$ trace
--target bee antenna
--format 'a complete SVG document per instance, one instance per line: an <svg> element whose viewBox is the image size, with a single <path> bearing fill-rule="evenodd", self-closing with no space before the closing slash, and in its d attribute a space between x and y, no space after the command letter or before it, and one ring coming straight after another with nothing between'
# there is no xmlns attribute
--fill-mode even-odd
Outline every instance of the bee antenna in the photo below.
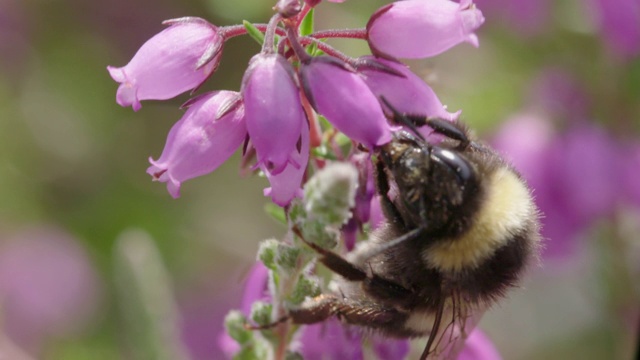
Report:
<svg viewBox="0 0 640 360"><path fill-rule="evenodd" d="M380 100L387 108L391 110L392 114L392 119L396 122L407 127L419 138L424 141L425 139L421 133L418 130L416 125L420 123L425 121L424 117L420 117L406 114L398 111L384 96L380 96Z"/></svg>
<svg viewBox="0 0 640 360"><path fill-rule="evenodd" d="M425 229L424 227L418 227L390 241L375 247L364 253L362 259L368 259L381 253L406 241L414 239L421 235Z"/></svg>

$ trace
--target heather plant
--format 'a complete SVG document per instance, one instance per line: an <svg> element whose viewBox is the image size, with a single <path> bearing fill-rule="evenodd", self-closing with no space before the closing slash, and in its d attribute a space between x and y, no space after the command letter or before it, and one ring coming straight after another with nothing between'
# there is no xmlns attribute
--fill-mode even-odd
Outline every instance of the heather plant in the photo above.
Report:
<svg viewBox="0 0 640 360"><path fill-rule="evenodd" d="M266 23L217 26L202 18L188 17L165 21L167 28L147 41L125 67L108 67L111 77L120 84L115 98L120 105L141 110L141 101L169 99L191 90L192 98L183 105L185 113L170 131L162 154L146 169L153 180L165 183L171 196L177 199L184 181L213 172L241 148L243 170L264 176L270 185L263 192L275 205L268 211L288 228L285 237L261 241L255 265L240 310L230 312L225 321L227 332L220 340L231 358L361 358L369 354L389 360L408 356L408 342L364 336L334 320L305 327L282 321L286 312L330 287L331 276L316 264L316 255L303 241L344 254L352 250L380 222L380 205L375 192L371 158L403 125L389 120L393 108L399 112L456 121L462 110L449 111L428 84L398 59L424 59L440 54L461 43L480 45L476 30L484 23L484 15L470 0L408 0L389 3L372 13L365 28L314 29L314 13L320 1L279 0L274 6L274 16ZM551 52L536 42L568 35L551 29L580 29L579 14L588 16L606 54L591 65L570 69L574 72L602 73L604 87L583 93L564 76L544 88L497 132L493 145L515 164L533 188L539 205L544 213L545 259L564 261L581 247L594 224L621 223L634 215L640 198L637 185L638 141L615 134L615 127L626 129L634 126L627 120L638 114L633 91L640 43L640 8L634 0L592 1L560 6L548 0L534 2L495 0L477 0L494 25L503 26L498 37L515 49L527 44L527 62L547 64L546 54ZM224 52L228 39L247 34L260 44L261 50L250 59L238 91L219 90L197 94L198 90L226 59ZM499 357L483 335L474 330L459 357L466 359ZM372 53L349 57L325 41L336 37L366 41ZM623 258L631 243L619 236L604 247ZM637 266L614 266L617 281L636 271ZM617 125L593 124L602 113L617 118ZM633 288L619 297L622 309L633 297ZM415 130L429 140L433 129L422 127ZM579 41L572 37L561 49L568 52ZM496 84L510 72L508 68L496 75ZM616 88L612 96L593 96L603 92ZM491 97L491 84L483 84ZM590 52L576 57L591 58ZM617 224L613 229L623 235ZM544 73L533 77L547 78Z"/></svg>
<svg viewBox="0 0 640 360"><path fill-rule="evenodd" d="M147 170L154 180L166 183L171 196L178 198L183 181L212 172L241 147L243 156L242 166L264 175L271 185L263 193L282 209L271 210L289 229L284 239L269 239L260 243L257 258L261 264L256 267L246 290L244 311L231 311L225 320L226 332L224 349L234 349L232 356L239 359L314 359L323 357L356 359L371 351L381 359L399 359L408 356L408 341L363 336L354 329L344 328L335 320L311 326L300 326L284 321L287 309L296 307L325 290L331 276L316 272L315 252L303 242L340 252L352 249L357 237L366 238L371 205L375 202L372 175L371 157L379 147L391 141L393 133L403 126L391 121L393 111L456 121L462 111L449 112L429 86L397 59L435 56L463 42L479 46L475 31L484 21L483 15L470 0L401 1L385 5L372 14L365 29L313 30L314 8L320 1L280 0L274 7L274 14L268 23L216 26L200 18L188 17L164 21L167 28L147 41L124 68L108 67L111 77L120 84L116 97L118 104L139 111L142 100L163 100L200 87L224 60L226 41L239 35L249 35L261 45L261 51L250 60L238 92L221 90L196 95L185 103L186 112L170 131L162 154ZM326 43L328 38L348 38L366 41L373 54L352 58ZM427 138L432 131L425 126L417 130ZM482 347L495 352L484 339Z"/></svg>

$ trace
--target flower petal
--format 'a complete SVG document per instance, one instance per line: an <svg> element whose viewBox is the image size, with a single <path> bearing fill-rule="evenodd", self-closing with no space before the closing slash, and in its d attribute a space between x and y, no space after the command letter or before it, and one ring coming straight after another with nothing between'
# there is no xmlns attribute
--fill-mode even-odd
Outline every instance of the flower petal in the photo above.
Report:
<svg viewBox="0 0 640 360"><path fill-rule="evenodd" d="M305 123L301 133L301 141L300 152L296 149L292 152L291 156L295 163L289 163L281 173L274 174L267 169L264 163L259 166L265 173L272 187L264 189L264 195L271 197L273 202L283 207L289 204L293 198L302 196L302 190L301 188L302 180L306 170L309 157L309 128Z"/></svg>
<svg viewBox="0 0 640 360"><path fill-rule="evenodd" d="M317 112L322 115L338 129L352 139L370 148L385 144L391 140L391 129L383 113L378 100L368 87L362 78L353 72L346 69L345 65L333 58L323 56L312 59L308 64L304 64L301 69L301 77L306 95Z"/></svg>
<svg viewBox="0 0 640 360"><path fill-rule="evenodd" d="M157 34L142 45L138 51L126 66L119 68L108 66L108 70L112 78L117 82L121 83L117 95L117 102L122 106L132 106L137 111L140 107L140 101L150 99L162 100L174 97L184 92L195 88L205 81L217 67L221 55L222 39L216 27L199 18L190 18L187 20L172 22L170 27ZM209 54L210 60L203 66L198 66L205 54Z"/></svg>
<svg viewBox="0 0 640 360"><path fill-rule="evenodd" d="M298 142L305 117L300 100L298 87L296 85L292 67L281 55L273 54L259 54L252 59L249 67L245 74L241 91L244 102L248 133L256 150L259 164L264 163L269 170L271 174L275 175L284 170L290 160L290 155Z"/></svg>
<svg viewBox="0 0 640 360"><path fill-rule="evenodd" d="M380 8L370 19L367 25L367 34L370 47L374 54L386 57L413 58L423 58L437 55L462 42L470 42L474 47L478 45L477 38L473 32L485 21L481 11L474 6L469 0L459 4L449 0L407 0L405 1L398 1Z"/></svg>
<svg viewBox="0 0 640 360"><path fill-rule="evenodd" d="M457 119L462 111L452 113L446 112L446 107L442 104L435 93L425 82L425 81L416 75L405 65L398 62L383 59L374 59L403 75L401 76L396 75L374 68L365 68L358 71L377 98L384 97L397 110L402 113L418 115L423 115L430 118L435 117L452 121ZM374 60L373 57L365 57L364 60Z"/></svg>
<svg viewBox="0 0 640 360"><path fill-rule="evenodd" d="M227 112L221 117L216 119L219 110L228 106L228 103L239 99L239 93L228 91L217 91L203 95L193 102L184 115L173 127L169 133L165 147L161 156L157 161L150 160L152 165L146 170L156 181L167 182L167 189L174 198L179 197L179 191L181 182L213 171L231 156L246 137L247 132L244 117L244 110L241 106Z"/></svg>

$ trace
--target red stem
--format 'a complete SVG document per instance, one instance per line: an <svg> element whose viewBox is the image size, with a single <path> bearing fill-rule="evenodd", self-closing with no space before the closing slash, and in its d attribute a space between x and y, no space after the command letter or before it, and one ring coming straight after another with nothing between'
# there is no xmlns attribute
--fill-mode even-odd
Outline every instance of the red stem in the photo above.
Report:
<svg viewBox="0 0 640 360"><path fill-rule="evenodd" d="M319 39L334 38L339 38L362 39L366 39L367 35L365 34L367 33L365 28L360 28L358 29L342 29L338 30L334 29L328 30L317 31L309 35L310 37Z"/></svg>

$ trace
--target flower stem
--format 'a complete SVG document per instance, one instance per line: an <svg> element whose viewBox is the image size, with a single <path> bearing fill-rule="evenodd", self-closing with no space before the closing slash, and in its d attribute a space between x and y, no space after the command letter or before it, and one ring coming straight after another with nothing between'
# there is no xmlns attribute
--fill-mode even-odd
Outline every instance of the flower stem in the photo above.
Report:
<svg viewBox="0 0 640 360"><path fill-rule="evenodd" d="M365 28L359 28L357 29L339 29L341 30L336 29L324 30L315 32L309 35L310 37L318 39L335 38L365 39L366 39L366 33L367 33Z"/></svg>
<svg viewBox="0 0 640 360"><path fill-rule="evenodd" d="M244 25L233 25L219 28L219 30L225 40L225 41L231 38L247 34L247 31ZM269 24L259 23L261 24L253 24L257 29L261 31L266 33ZM286 33L284 29L277 27L275 29L275 34L282 36L286 36Z"/></svg>
<svg viewBox="0 0 640 360"><path fill-rule="evenodd" d="M269 54L274 53L274 42L275 36L278 26L278 24L283 17L279 14L275 14L270 20L266 28L264 42L263 41L262 53Z"/></svg>

